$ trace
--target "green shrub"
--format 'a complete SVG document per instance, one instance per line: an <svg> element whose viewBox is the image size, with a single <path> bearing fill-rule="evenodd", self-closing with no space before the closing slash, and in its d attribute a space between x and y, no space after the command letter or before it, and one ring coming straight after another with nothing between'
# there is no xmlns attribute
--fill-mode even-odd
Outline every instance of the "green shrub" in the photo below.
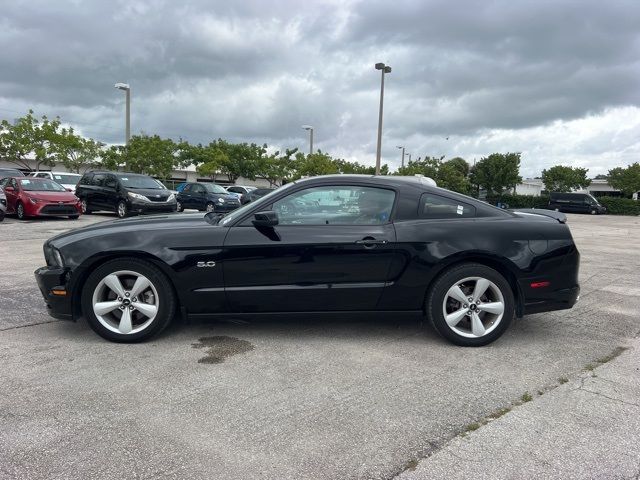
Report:
<svg viewBox="0 0 640 480"><path fill-rule="evenodd" d="M509 208L546 208L548 205L549 197L545 195L541 196L515 195L505 194L504 195L498 196L487 197L487 201L493 205L495 205L499 202L508 204Z"/></svg>
<svg viewBox="0 0 640 480"><path fill-rule="evenodd" d="M615 215L640 215L640 201L638 201L626 198L612 197L603 196L598 198L598 201L607 208L607 213Z"/></svg>

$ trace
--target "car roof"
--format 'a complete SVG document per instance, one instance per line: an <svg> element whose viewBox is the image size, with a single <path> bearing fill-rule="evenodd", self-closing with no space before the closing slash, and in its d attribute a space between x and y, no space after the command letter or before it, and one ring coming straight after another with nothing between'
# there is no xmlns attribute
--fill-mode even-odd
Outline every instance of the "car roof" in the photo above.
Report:
<svg viewBox="0 0 640 480"><path fill-rule="evenodd" d="M436 187L437 185L435 181L429 177L421 176L405 176L383 175L348 174L330 174L332 175L327 175L303 178L296 180L295 183L301 183L314 180L315 179L325 179L329 180L338 179L346 181L367 181L389 185L417 185Z"/></svg>

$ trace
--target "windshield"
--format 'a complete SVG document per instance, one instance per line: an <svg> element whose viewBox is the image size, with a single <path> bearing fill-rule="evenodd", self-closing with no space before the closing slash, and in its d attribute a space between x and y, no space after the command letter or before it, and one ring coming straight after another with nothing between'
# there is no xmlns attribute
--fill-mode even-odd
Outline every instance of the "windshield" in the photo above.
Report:
<svg viewBox="0 0 640 480"><path fill-rule="evenodd" d="M60 174L53 174L53 180L58 183L63 184L69 184L76 185L80 179L80 175Z"/></svg>
<svg viewBox="0 0 640 480"><path fill-rule="evenodd" d="M295 185L295 182L292 182L277 189L253 202L245 204L245 205L235 210L231 213L223 218L219 223L221 226L228 225L246 214L248 210L252 209L258 206L263 206L268 205L271 203L270 199L275 192L279 193L286 189L290 188L291 186ZM254 211L260 211L260 208L258 208Z"/></svg>
<svg viewBox="0 0 640 480"><path fill-rule="evenodd" d="M203 183L202 185L204 186L207 191L211 193L222 194L227 194L230 192L227 192L224 188L219 185L211 183Z"/></svg>
<svg viewBox="0 0 640 480"><path fill-rule="evenodd" d="M159 182L150 177L145 176L141 175L119 175L118 177L122 185L127 188L138 189L164 189Z"/></svg>
<svg viewBox="0 0 640 480"><path fill-rule="evenodd" d="M66 189L59 184L49 179L32 178L30 179L22 179L18 180L23 190L28 191L41 191L62 192L66 192Z"/></svg>

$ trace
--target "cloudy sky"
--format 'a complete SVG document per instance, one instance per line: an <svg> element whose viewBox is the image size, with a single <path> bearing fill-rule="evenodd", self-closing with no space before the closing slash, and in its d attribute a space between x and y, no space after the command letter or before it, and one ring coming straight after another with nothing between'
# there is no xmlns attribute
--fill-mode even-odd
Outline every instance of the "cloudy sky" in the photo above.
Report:
<svg viewBox="0 0 640 480"><path fill-rule="evenodd" d="M394 167L400 163L399 144L414 156L461 156L471 162L493 152L521 151L523 155L522 176L537 176L543 168L558 164L588 166L591 176L640 159L640 1L513 1L344 0L323 2L311 0L95 1L4 1L0 12L0 118L14 119L32 108L38 114L57 115L86 135L110 144L124 141L124 94L112 87L116 81L132 84L132 133L142 132L203 143L219 137L235 141L266 142L271 146L308 148L308 137L301 124L314 125L316 147L333 155L367 164L375 163L380 77L373 64L384 61L394 69L386 78L382 160Z"/></svg>

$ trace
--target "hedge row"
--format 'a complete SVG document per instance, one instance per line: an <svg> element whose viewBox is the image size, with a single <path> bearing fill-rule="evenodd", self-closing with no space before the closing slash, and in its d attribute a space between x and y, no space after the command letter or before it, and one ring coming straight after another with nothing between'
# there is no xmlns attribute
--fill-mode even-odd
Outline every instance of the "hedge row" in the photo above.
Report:
<svg viewBox="0 0 640 480"><path fill-rule="evenodd" d="M487 197L487 201L493 205L499 203L506 203L509 208L547 208L549 201L549 197L547 196L510 195L500 195L502 196Z"/></svg>
<svg viewBox="0 0 640 480"><path fill-rule="evenodd" d="M498 203L506 203L509 208L547 208L549 200L549 195L536 196L518 195L503 195L488 197L486 201L494 205ZM597 198L599 202L607 208L607 213L615 215L640 215L640 201L636 201L631 199L625 198L601 196Z"/></svg>
<svg viewBox="0 0 640 480"><path fill-rule="evenodd" d="M607 208L607 213L617 215L640 215L640 201L638 201L626 198L610 197L602 196L604 197L598 197L598 201Z"/></svg>

